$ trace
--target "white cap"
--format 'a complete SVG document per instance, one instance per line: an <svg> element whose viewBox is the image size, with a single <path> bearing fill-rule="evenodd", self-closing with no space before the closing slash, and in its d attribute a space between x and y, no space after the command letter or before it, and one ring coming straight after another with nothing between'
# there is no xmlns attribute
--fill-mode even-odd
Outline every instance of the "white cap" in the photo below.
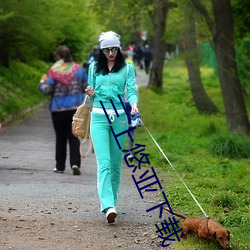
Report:
<svg viewBox="0 0 250 250"><path fill-rule="evenodd" d="M107 31L109 32L104 32L100 34L99 39L100 45L100 49L112 47L119 47L120 49L120 36L116 33L112 31Z"/></svg>

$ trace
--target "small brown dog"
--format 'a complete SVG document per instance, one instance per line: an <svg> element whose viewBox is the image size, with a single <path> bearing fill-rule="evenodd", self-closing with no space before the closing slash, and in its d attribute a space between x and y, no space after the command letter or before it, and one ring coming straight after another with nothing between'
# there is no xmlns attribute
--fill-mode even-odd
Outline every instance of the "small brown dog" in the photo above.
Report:
<svg viewBox="0 0 250 250"><path fill-rule="evenodd" d="M193 234L197 236L202 241L206 240L211 241L215 241L219 243L224 249L229 249L231 248L229 243L230 237L230 233L227 229L222 227L220 223L209 218L188 218L185 216L179 213L175 212L173 212L173 214L183 219L184 220L182 224L183 234L183 238L186 239L188 234ZM165 207L163 208L171 214L170 210Z"/></svg>

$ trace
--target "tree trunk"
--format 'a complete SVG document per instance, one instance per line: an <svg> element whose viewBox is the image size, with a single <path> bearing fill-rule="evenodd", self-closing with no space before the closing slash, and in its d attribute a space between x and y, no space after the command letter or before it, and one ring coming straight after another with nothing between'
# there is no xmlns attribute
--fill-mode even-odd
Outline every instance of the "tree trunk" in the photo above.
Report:
<svg viewBox="0 0 250 250"><path fill-rule="evenodd" d="M218 73L221 85L222 92L226 116L227 120L228 128L230 132L234 132L238 134L246 134L250 133L250 126L249 122L242 89L239 79L237 68L235 50L234 46L233 27L233 20L232 9L230 4L230 0L212 0L213 8L215 19L215 26L216 32L214 36L214 42L217 61L218 67Z"/></svg>
<svg viewBox="0 0 250 250"><path fill-rule="evenodd" d="M196 35L195 18L189 14L193 11L192 6L187 6L187 9L185 21L185 49L186 61L188 72L190 85L193 98L197 108L200 113L206 113L210 114L219 112L216 106L211 100L207 94L202 83L200 72L200 58L196 46Z"/></svg>
<svg viewBox="0 0 250 250"><path fill-rule="evenodd" d="M213 21L203 3L199 0L191 0L194 5L204 17L211 32L212 33L218 68L218 73L221 87L227 122L228 130L231 132L239 134L250 134L250 125L244 99L243 91L240 84L237 68L234 44L233 19L232 8L229 0L212 0L215 24Z"/></svg>
<svg viewBox="0 0 250 250"><path fill-rule="evenodd" d="M166 25L166 20L168 9L168 1L166 0L157 0L156 10L155 23L155 35L153 45L153 59L152 66L150 71L148 87L150 88L152 87L156 87L162 89L163 87L163 79L162 81L164 64L166 49L166 44L164 40L165 29Z"/></svg>

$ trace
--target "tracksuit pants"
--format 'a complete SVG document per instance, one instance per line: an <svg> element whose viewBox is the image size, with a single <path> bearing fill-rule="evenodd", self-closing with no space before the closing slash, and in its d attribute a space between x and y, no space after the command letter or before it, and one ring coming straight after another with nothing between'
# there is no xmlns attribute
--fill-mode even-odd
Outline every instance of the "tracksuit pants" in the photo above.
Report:
<svg viewBox="0 0 250 250"><path fill-rule="evenodd" d="M112 132L110 126L112 126L115 135L116 135L125 131L128 130L128 123L126 113L121 113L118 118L115 114L114 117L114 121L110 124L105 114L97 113L92 111L91 116L91 121L90 132L94 147L97 163L97 187L100 200L101 204L101 211L104 212L107 208L111 207L115 207L116 202L118 198L118 190L120 185L121 175L122 158L124 146L126 141L127 133L116 137L119 142L121 149L120 150L116 141L115 137Z"/></svg>

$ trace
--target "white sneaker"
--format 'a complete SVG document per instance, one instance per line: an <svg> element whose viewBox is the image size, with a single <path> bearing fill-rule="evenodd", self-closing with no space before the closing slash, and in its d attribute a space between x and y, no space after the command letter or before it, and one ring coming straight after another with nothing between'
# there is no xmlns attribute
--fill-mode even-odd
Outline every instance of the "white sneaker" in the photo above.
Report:
<svg viewBox="0 0 250 250"><path fill-rule="evenodd" d="M73 173L73 175L81 175L81 173L80 169L77 165L73 165L72 167Z"/></svg>
<svg viewBox="0 0 250 250"><path fill-rule="evenodd" d="M52 170L56 173L63 173L65 172L61 170L57 170L57 168L55 168Z"/></svg>
<svg viewBox="0 0 250 250"><path fill-rule="evenodd" d="M117 217L117 212L115 208L108 208L106 212L106 216L108 223L114 223L115 221L116 215Z"/></svg>
<svg viewBox="0 0 250 250"><path fill-rule="evenodd" d="M133 158L133 155L131 153L127 156L127 160L131 160L129 159Z"/></svg>

